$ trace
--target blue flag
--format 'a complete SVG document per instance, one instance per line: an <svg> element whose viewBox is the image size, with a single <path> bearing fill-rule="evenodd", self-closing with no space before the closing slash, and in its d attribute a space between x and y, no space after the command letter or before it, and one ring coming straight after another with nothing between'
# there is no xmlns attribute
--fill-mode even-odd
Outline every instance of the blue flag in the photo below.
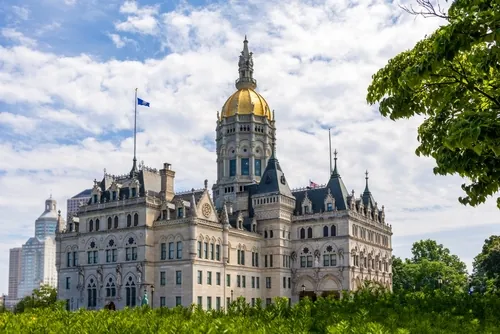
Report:
<svg viewBox="0 0 500 334"><path fill-rule="evenodd" d="M150 107L150 103L143 100L139 98L137 98L137 101L138 105L147 106L145 107Z"/></svg>

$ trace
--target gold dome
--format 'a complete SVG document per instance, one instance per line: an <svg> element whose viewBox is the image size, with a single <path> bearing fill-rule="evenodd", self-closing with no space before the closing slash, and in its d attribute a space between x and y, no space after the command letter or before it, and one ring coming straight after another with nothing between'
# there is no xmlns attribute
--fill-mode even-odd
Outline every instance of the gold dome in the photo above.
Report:
<svg viewBox="0 0 500 334"><path fill-rule="evenodd" d="M271 120L272 120L272 114L267 102L263 97L254 90L250 88L242 88L237 91L229 97L222 108L221 118L229 117L233 116L237 114L244 115L248 115L253 114L257 116L264 116Z"/></svg>

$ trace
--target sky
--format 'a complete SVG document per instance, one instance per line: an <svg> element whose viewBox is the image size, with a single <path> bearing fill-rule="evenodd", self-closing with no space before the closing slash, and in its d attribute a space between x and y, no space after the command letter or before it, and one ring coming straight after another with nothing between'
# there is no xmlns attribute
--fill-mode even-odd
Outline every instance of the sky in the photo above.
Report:
<svg viewBox="0 0 500 334"><path fill-rule="evenodd" d="M409 2L374 0L304 0L195 1L51 0L10 0L0 7L0 220L2 240L0 249L0 293L7 293L9 249L23 244L34 232L34 221L43 212L45 199L52 193L65 217L67 199L92 186L93 180L102 178L105 169L112 174L125 174L132 167L134 91L138 87L138 96L151 103L151 108L139 107L137 144L138 160L158 170L168 161L176 172L176 191L202 187L205 178L213 185L216 175L215 130L217 112L234 90L238 59L245 33L254 54L254 76L258 83L257 89L275 111L277 131L277 155L291 185L296 188L308 185L309 180L323 184L329 179L328 129L332 128L332 146L337 149L339 171L348 189L354 189L358 197L365 187L365 170L369 171L370 188L379 206L385 205L386 221L392 225L394 255L409 258L412 242L432 238L447 247L469 266L490 234L500 234L500 213L492 199L476 208L462 206L457 199L462 193L460 186L464 181L459 176L435 176L432 171L435 164L431 158L416 157L418 118L394 122L381 117L376 107L366 104L367 88L374 73L400 52L409 49L444 22L438 19L410 16L398 6Z"/></svg>

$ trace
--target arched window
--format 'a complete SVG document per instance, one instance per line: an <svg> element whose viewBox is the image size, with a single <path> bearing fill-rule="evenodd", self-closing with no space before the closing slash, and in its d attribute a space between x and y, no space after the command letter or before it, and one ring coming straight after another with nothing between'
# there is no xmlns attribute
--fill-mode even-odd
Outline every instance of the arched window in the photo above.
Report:
<svg viewBox="0 0 500 334"><path fill-rule="evenodd" d="M89 232L93 231L93 226L94 228L93 221L94 220L90 220L89 223Z"/></svg>
<svg viewBox="0 0 500 334"><path fill-rule="evenodd" d="M308 238L312 238L312 227L309 227L307 231L307 236Z"/></svg>
<svg viewBox="0 0 500 334"><path fill-rule="evenodd" d="M264 238L268 238L268 234L267 231L268 230L264 231Z"/></svg>
<svg viewBox="0 0 500 334"><path fill-rule="evenodd" d="M132 217L129 213L127 216L127 227L131 227L132 223Z"/></svg>
<svg viewBox="0 0 500 334"><path fill-rule="evenodd" d="M329 231L328 226L324 226L323 231L323 235L324 237L328 237L328 235Z"/></svg>
<svg viewBox="0 0 500 334"><path fill-rule="evenodd" d="M337 266L337 258L336 253L332 246L330 245L328 245L325 249L323 255L323 266L327 267L332 266L332 267Z"/></svg>
<svg viewBox="0 0 500 334"><path fill-rule="evenodd" d="M305 230L306 229L302 228L300 230L300 239L305 239Z"/></svg>
<svg viewBox="0 0 500 334"><path fill-rule="evenodd" d="M269 234L270 238L273 238L273 231L271 230L270 229Z"/></svg>
<svg viewBox="0 0 500 334"><path fill-rule="evenodd" d="M98 219L96 219L95 224L95 230L98 231L100 230L100 220Z"/></svg>
<svg viewBox="0 0 500 334"><path fill-rule="evenodd" d="M107 221L108 229L108 230L112 229L112 218L110 217L109 216Z"/></svg>
<svg viewBox="0 0 500 334"><path fill-rule="evenodd" d="M87 288L88 308L92 308L96 307L97 301L97 286L95 280L92 278L91 278L87 287Z"/></svg>
<svg viewBox="0 0 500 334"><path fill-rule="evenodd" d="M128 280L125 286L126 292L126 306L129 307L135 307L136 305L136 286L131 276L129 276Z"/></svg>
<svg viewBox="0 0 500 334"><path fill-rule="evenodd" d="M115 297L116 295L116 287L114 282L111 276L106 284L106 297Z"/></svg>
<svg viewBox="0 0 500 334"><path fill-rule="evenodd" d="M337 226L333 225L331 227L331 236L336 236L336 227Z"/></svg>
<svg viewBox="0 0 500 334"><path fill-rule="evenodd" d="M118 216L115 216L114 221L114 227L115 229L118 228L118 223L119 221Z"/></svg>
<svg viewBox="0 0 500 334"><path fill-rule="evenodd" d="M134 226L138 226L139 222L139 218L138 213L135 213L134 216Z"/></svg>

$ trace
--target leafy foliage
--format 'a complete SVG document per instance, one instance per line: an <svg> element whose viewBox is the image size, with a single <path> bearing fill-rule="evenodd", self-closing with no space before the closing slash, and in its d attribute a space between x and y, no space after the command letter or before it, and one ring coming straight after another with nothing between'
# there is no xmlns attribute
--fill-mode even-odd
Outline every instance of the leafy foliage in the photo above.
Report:
<svg viewBox="0 0 500 334"><path fill-rule="evenodd" d="M412 258L404 261L399 258L393 256L393 262L392 266L393 274L393 290L397 292L405 290L430 291L437 289L459 292L467 291L467 276L466 265L460 260L458 256L451 254L449 250L442 245L433 240L428 239L415 242L412 247Z"/></svg>
<svg viewBox="0 0 500 334"><path fill-rule="evenodd" d="M493 235L486 239L481 252L474 260L473 284L476 289L483 292L490 293L500 291L500 236Z"/></svg>
<svg viewBox="0 0 500 334"><path fill-rule="evenodd" d="M86 333L90 334L105 333L252 333L459 333L498 332L500 328L500 321L496 313L500 306L500 298L489 295L446 294L441 291L428 293L418 292L392 293L367 288L353 294L345 294L341 300L319 298L314 304L308 298L289 308L287 299L279 298L269 307L263 308L261 304L251 308L242 298L232 304L227 312L214 310L205 312L194 306L187 308L163 308L151 310L147 306L140 308L111 311L106 310L94 311L81 310L74 312L67 311L63 308L37 308L20 314L6 313L0 314L0 332L21 334L26 333Z"/></svg>
<svg viewBox="0 0 500 334"><path fill-rule="evenodd" d="M32 295L24 297L16 306L15 311L16 313L23 312L28 309L39 308L56 307L57 303L57 290L49 285L41 285L40 289L34 289Z"/></svg>
<svg viewBox="0 0 500 334"><path fill-rule="evenodd" d="M415 14L445 18L449 24L440 27L432 35L417 43L413 49L401 53L389 61L387 65L376 73L368 90L367 100L370 105L380 101L379 110L382 115L394 120L422 115L427 116L418 129L419 146L415 154L433 157L437 164L433 173L441 175L456 174L469 179L472 183L461 185L466 197L458 198L462 204L474 206L484 202L486 198L495 194L500 188L500 112L500 2L491 0L457 0L452 3L446 15L437 13L429 0L416 0L424 8L423 12L408 11ZM496 203L500 209L500 196Z"/></svg>

